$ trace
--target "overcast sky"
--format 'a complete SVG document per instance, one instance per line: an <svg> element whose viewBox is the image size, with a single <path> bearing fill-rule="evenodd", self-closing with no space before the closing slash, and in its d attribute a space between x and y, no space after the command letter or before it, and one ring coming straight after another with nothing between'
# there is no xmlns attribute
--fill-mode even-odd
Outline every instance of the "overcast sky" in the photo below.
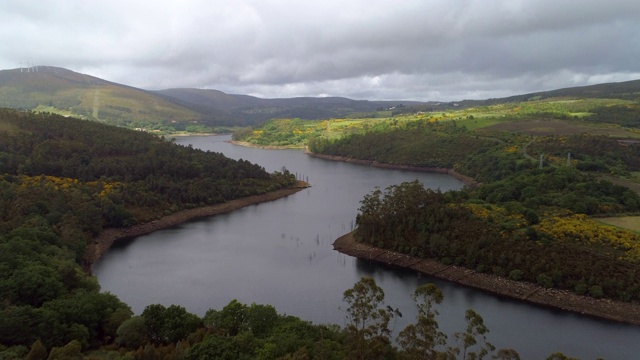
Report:
<svg viewBox="0 0 640 360"><path fill-rule="evenodd" d="M61 67L120 83L150 90L180 87L206 88L270 98L302 96L342 96L358 99L441 101L498 97L566 87L640 79L640 1L636 0L317 0L158 0L148 1L126 0L0 0L0 69L18 68L22 62Z"/></svg>

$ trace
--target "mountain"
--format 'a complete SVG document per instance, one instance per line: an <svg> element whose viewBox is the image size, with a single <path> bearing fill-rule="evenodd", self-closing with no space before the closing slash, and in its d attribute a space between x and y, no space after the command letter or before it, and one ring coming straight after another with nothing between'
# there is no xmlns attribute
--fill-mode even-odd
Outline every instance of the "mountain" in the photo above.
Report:
<svg viewBox="0 0 640 360"><path fill-rule="evenodd" d="M184 124L204 120L201 113L151 92L124 85L111 82L91 76L56 67L40 66L36 68L6 70L0 71L0 107L46 111L75 116L86 119L97 120L112 124L151 128L166 125Z"/></svg>
<svg viewBox="0 0 640 360"><path fill-rule="evenodd" d="M273 118L290 118L313 119L339 117L354 113L375 111L379 108L395 106L403 102L377 101L361 101L335 97L319 98L263 99L246 95L230 95L217 90L187 89L171 89L159 91L149 91L109 81L57 67L47 66L0 70L0 107L45 111L94 120L116 125L149 129L182 130L192 127L239 126L251 125ZM421 104L418 102L404 102L406 104Z"/></svg>
<svg viewBox="0 0 640 360"><path fill-rule="evenodd" d="M465 108L510 103L514 103L535 100L542 100L563 98L578 99L594 98L617 99L636 101L640 101L640 80L630 80L632 81L621 82L605 83L586 86L564 88L552 90L517 95L501 98L494 98L483 100L466 100L451 102L444 102L436 105L432 104L419 105L405 109L405 112L427 109Z"/></svg>
<svg viewBox="0 0 640 360"><path fill-rule="evenodd" d="M305 97L268 99L245 95L227 94L218 90L185 88L150 91L116 83L57 67L41 66L0 71L0 107L23 109L51 112L123 126L165 130L206 130L218 126L241 126L254 125L273 118L323 119L344 117L355 114L372 115L377 110L394 108L395 113L435 109L460 108L561 97L585 98L589 97L616 98L635 100L640 98L640 80L562 89L520 95L497 99L472 100L444 103L405 101L378 101L356 100L340 97Z"/></svg>
<svg viewBox="0 0 640 360"><path fill-rule="evenodd" d="M350 114L359 113L374 112L381 108L385 109L400 105L418 105L424 103L413 101L378 101L356 100L340 97L306 97L267 99L244 95L237 95L229 94L216 90L182 88L161 90L156 92L171 98L181 100L183 103L198 107L200 111L207 109L217 109L226 111L233 115L253 124L274 118L324 119L335 117L343 117Z"/></svg>

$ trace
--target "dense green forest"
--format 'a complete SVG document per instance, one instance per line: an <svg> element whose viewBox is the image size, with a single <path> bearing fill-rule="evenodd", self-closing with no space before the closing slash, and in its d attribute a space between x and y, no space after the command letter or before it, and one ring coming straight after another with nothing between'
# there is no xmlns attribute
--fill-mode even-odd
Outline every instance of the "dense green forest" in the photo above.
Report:
<svg viewBox="0 0 640 360"><path fill-rule="evenodd" d="M467 157L469 153L475 153L491 146L494 142L479 137L471 133L464 128L457 126L456 122L434 122L412 121L399 126L393 126L363 133L358 133L338 139L332 139L315 137L310 139L308 145L309 151L324 154L368 160L391 164L398 164L418 166L451 168L458 162Z"/></svg>
<svg viewBox="0 0 640 360"><path fill-rule="evenodd" d="M424 188L418 181L394 186L383 191L379 189L364 198L356 221L357 225L355 233L357 240L382 248L387 248L421 257L438 259L444 263L462 266L478 271L518 280L533 282L549 288L556 287L595 297L605 297L625 301L640 301L640 286L637 281L640 270L640 235L627 231L602 226L578 213L562 212L563 207L556 206L556 215L549 215L555 206L524 200L528 207L513 199L508 202L492 202L485 200L492 192L481 186L476 193L470 194L466 191L442 193ZM598 204L598 194L607 199L603 207L608 208L610 199L615 196L616 186L604 183L595 183L601 186L600 193L591 193L592 201ZM638 211L638 202L630 206L618 205L626 209ZM531 177L537 172L542 176L552 175L556 172L534 171ZM637 202L638 196L632 193L631 197Z"/></svg>
<svg viewBox="0 0 640 360"><path fill-rule="evenodd" d="M11 336L1 332L3 343L0 347L0 358L5 359L193 359L362 359L441 359L445 360L494 358L508 360L520 359L517 351L512 349L496 349L488 340L489 331L481 315L470 309L464 313L465 327L454 333L447 335L440 331L437 318L439 305L443 300L442 291L432 284L425 284L415 290L413 297L418 311L415 322L393 335L393 317L403 316L400 311L384 303L385 292L371 278L363 278L342 294L347 322L344 327L326 324L316 325L293 316L279 314L273 306L253 304L247 305L234 300L220 310L210 308L202 318L177 305L165 306L158 304L148 305L140 315L132 316L130 310L112 295L94 292L91 297L83 291L63 299L52 301L35 310L37 317L31 320L41 332L28 332L19 321L29 320L30 313L24 307L3 312L14 322L3 320L4 329L14 326L15 333ZM551 354L549 359L570 359L562 354ZM64 321L74 322L67 329L60 326Z"/></svg>
<svg viewBox="0 0 640 360"><path fill-rule="evenodd" d="M218 153L205 152L177 145L153 135L56 115L1 109L0 115L0 291L2 295L0 323L0 343L4 346L28 346L39 339L46 348L64 345L75 339L85 349L114 341L119 325L131 315L130 308L111 294L100 292L96 280L82 271L81 264L87 244L106 227L124 227L152 220L183 209L214 204L250 195L263 193L292 185L295 179L288 171L270 174L258 165L229 159Z"/></svg>

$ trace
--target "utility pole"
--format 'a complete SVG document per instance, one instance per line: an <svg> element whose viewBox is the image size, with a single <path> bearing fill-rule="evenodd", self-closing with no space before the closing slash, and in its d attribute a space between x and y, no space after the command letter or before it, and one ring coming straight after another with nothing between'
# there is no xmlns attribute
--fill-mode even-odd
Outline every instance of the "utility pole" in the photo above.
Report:
<svg viewBox="0 0 640 360"><path fill-rule="evenodd" d="M570 167L571 165L571 154L572 153L568 152L567 159L567 167Z"/></svg>

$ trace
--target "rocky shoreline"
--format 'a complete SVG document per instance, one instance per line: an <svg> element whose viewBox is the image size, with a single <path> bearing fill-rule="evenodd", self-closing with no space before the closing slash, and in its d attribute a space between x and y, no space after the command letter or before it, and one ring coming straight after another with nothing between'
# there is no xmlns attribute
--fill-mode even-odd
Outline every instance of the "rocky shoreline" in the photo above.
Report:
<svg viewBox="0 0 640 360"><path fill-rule="evenodd" d="M333 244L334 249L344 254L360 258L414 270L425 274L513 299L604 319L614 321L636 325L640 325L640 304L635 304L603 299L596 299L562 290L544 288L535 284L515 281L493 275L480 273L460 267L446 265L434 260L414 257L393 251L376 248L370 245L356 242L351 232L337 239Z"/></svg>
<svg viewBox="0 0 640 360"><path fill-rule="evenodd" d="M120 240L127 239L151 233L157 230L177 225L192 220L199 218L212 216L230 212L244 207L278 199L291 195L305 188L311 187L309 184L303 181L298 181L294 186L259 195L255 195L230 201L220 204L192 209L184 210L178 212L147 223L139 224L125 228L112 228L104 229L86 248L82 265L84 270L88 273L91 273L93 264L116 242Z"/></svg>
<svg viewBox="0 0 640 360"><path fill-rule="evenodd" d="M466 185L472 187L476 187L479 183L471 177L461 174L452 169L436 167L429 167L383 163L375 161L358 159L340 156L329 155L311 152L305 146L304 151L307 155L328 160L346 162L356 164L369 166L386 169L405 170L411 171L445 173L461 181ZM274 150L289 149L300 149L299 147L277 146L263 146L257 145L247 142L233 140L229 140L230 143L240 146Z"/></svg>
<svg viewBox="0 0 640 360"><path fill-rule="evenodd" d="M248 142L233 140L229 140L226 142L228 142L235 145L246 147L263 149L276 150L298 149L302 149L301 147L289 146L283 146L267 145L265 146L253 144Z"/></svg>
<svg viewBox="0 0 640 360"><path fill-rule="evenodd" d="M305 148L305 153L310 156L329 160L346 162L350 163L363 165L386 169L406 170L410 171L431 172L442 173L447 174L461 181L467 186L474 187L478 185L478 183L475 179L459 173L452 169L435 167L428 167L382 163L376 161L356 159L347 157L328 155L310 152Z"/></svg>

